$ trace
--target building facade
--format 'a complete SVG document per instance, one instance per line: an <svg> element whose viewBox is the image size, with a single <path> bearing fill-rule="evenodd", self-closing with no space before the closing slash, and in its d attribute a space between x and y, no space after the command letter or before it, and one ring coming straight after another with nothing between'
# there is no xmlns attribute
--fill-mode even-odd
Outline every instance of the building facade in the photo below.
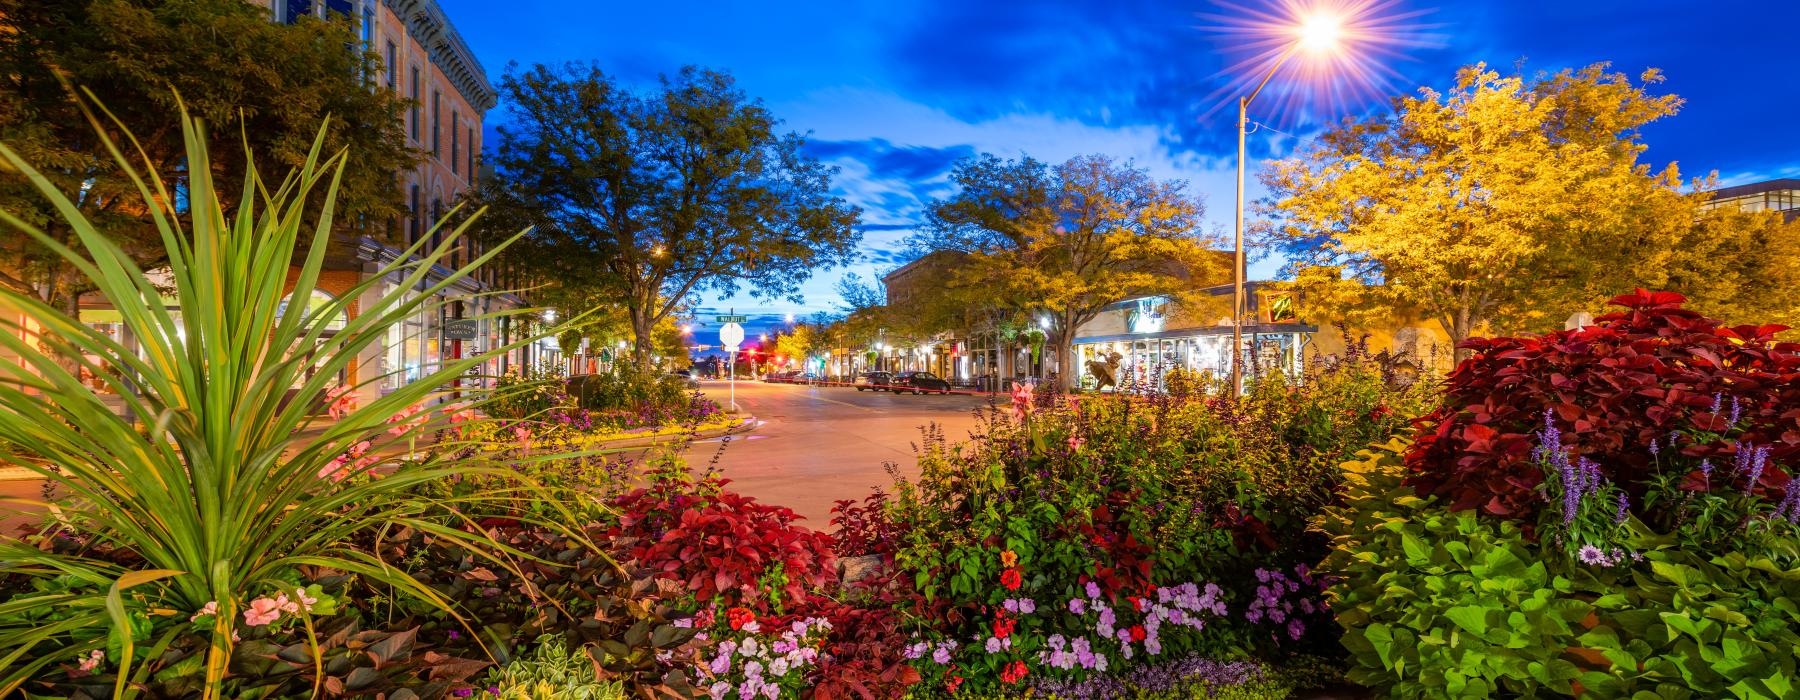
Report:
<svg viewBox="0 0 1800 700"><path fill-rule="evenodd" d="M1151 296L1129 299L1110 305L1094 319L1076 329L1070 366L1077 386L1096 389L1160 390L1168 373L1179 370L1213 378L1228 377L1235 357L1244 358L1246 375L1280 372L1296 377L1303 370L1306 354L1317 327L1299 322L1278 295L1270 294L1263 283L1251 282L1247 286L1246 321L1241 330L1239 352L1232 352L1233 326L1229 311L1233 288L1229 285L1209 287L1202 291L1219 302L1200 309L1183 309L1166 297Z"/></svg>
<svg viewBox="0 0 1800 700"><path fill-rule="evenodd" d="M480 178L484 115L497 104L497 95L482 67L437 0L260 0L273 21L286 23L341 18L354 20L363 48L379 56L380 72L371 77L371 89L388 90L408 102L400 122L408 145L422 156L414 167L395 176L407 215L388 223L386 237L359 236L332 251L316 289L304 292L314 303L342 295L396 262L416 243L435 250L447 234L433 227ZM388 336L365 353L339 379L370 399L431 373L445 360L464 357L512 342L523 329L512 319L486 318L492 313L525 305L517 296L497 292L508 282L498 269L485 269L460 280L425 303L418 314L388 331ZM394 273L365 288L369 303L383 295L422 295L482 253L472 242L463 241L412 290L403 289L405 275ZM487 382L514 367L532 362L538 346L509 353L480 369L478 381ZM350 304L351 319L365 301Z"/></svg>
<svg viewBox="0 0 1800 700"><path fill-rule="evenodd" d="M1732 207L1745 212L1774 211L1782 213L1786 220L1791 221L1800 216L1800 179L1784 178L1718 189L1712 193L1712 198L1704 204L1702 208Z"/></svg>

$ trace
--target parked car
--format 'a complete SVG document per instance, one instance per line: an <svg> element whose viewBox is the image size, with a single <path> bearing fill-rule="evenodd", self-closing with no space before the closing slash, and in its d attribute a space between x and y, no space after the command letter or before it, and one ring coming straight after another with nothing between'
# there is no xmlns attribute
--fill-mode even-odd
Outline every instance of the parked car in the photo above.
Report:
<svg viewBox="0 0 1800 700"><path fill-rule="evenodd" d="M888 390L892 382L892 376L889 372L875 371L861 373L854 379L853 384L857 391L871 390L876 391Z"/></svg>
<svg viewBox="0 0 1800 700"><path fill-rule="evenodd" d="M798 375L792 380L798 383L810 385L821 383L825 379L817 373L807 372Z"/></svg>
<svg viewBox="0 0 1800 700"><path fill-rule="evenodd" d="M765 375L763 381L770 383L795 383L801 372L795 371L779 371L770 373Z"/></svg>
<svg viewBox="0 0 1800 700"><path fill-rule="evenodd" d="M944 394L950 393L951 387L947 381L928 372L922 371L900 372L892 377L891 390L898 394L909 391L915 394L934 392Z"/></svg>
<svg viewBox="0 0 1800 700"><path fill-rule="evenodd" d="M682 369L671 372L672 375L680 378L690 388L697 388L699 385L699 381L689 369Z"/></svg>

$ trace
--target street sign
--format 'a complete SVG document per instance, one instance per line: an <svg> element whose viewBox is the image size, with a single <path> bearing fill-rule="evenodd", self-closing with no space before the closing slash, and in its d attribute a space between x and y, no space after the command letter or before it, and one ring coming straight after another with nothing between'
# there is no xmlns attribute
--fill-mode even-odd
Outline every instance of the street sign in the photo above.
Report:
<svg viewBox="0 0 1800 700"><path fill-rule="evenodd" d="M748 317L744 315L721 315L714 318L717 323L728 324L740 324L748 321Z"/></svg>
<svg viewBox="0 0 1800 700"><path fill-rule="evenodd" d="M476 319L449 319L442 327L443 338L447 340L475 340L478 336L479 328Z"/></svg>
<svg viewBox="0 0 1800 700"><path fill-rule="evenodd" d="M735 322L726 322L719 332L721 344L734 349L742 343L745 335L742 326Z"/></svg>

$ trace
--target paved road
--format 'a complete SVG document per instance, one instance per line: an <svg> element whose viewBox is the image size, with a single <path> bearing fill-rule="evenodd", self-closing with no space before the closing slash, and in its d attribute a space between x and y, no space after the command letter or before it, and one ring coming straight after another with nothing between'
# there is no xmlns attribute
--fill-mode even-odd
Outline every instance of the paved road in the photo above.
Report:
<svg viewBox="0 0 1800 700"><path fill-rule="evenodd" d="M926 427L935 424L952 442L966 439L978 422L974 413L990 404L988 394L898 395L885 392L860 392L848 387L818 387L742 381L737 383L737 400L742 411L756 416L760 424L748 434L733 436L720 454L721 439L699 440L684 453L689 465L699 470L718 454L721 471L733 481L732 488L766 502L789 506L807 518L806 525L823 529L829 524L829 510L837 499L862 499L876 486L889 487L892 481L884 466L891 463L905 476L917 475L914 448ZM0 481L0 497L39 498L42 482L35 480ZM728 394L725 382L705 382L701 390L724 405ZM10 533L29 518L0 517L0 532Z"/></svg>
<svg viewBox="0 0 1800 700"><path fill-rule="evenodd" d="M914 448L928 425L936 425L950 441L965 440L978 422L974 412L989 406L989 395L900 395L883 392L860 392L848 387L819 387L739 381L736 398L741 409L757 417L760 424L752 433L731 438L718 462L724 475L733 480L732 488L766 502L789 506L807 518L808 526L826 528L831 507L837 499L862 499L876 486L889 487L893 481L883 466L892 462L906 476L917 475ZM690 465L702 469L720 449L719 439L699 441L685 453ZM724 382L706 382L702 388L707 395L724 405L727 392Z"/></svg>

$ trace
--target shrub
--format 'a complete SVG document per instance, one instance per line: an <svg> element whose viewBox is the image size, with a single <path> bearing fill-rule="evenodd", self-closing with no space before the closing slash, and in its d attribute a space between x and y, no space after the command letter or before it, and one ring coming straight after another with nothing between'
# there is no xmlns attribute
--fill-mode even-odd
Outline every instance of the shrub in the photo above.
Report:
<svg viewBox="0 0 1800 700"><path fill-rule="evenodd" d="M522 373L516 368L510 369L498 379L498 384L504 391L499 399L489 402L484 408L489 415L511 422L524 421L543 421L554 411L572 408L576 405L565 387L563 367L557 362L546 362L534 367L526 367Z"/></svg>
<svg viewBox="0 0 1800 700"><path fill-rule="evenodd" d="M1418 496L1403 483L1405 442L1395 441L1346 464L1346 505L1326 510L1319 523L1335 543L1321 570L1337 578L1330 591L1351 657L1351 679L1397 697L1590 694L1603 697L1790 697L1795 693L1800 644L1800 572L1791 545L1781 559L1699 549L1654 532L1633 517L1617 543L1637 553L1638 561L1580 562L1544 542L1533 541L1511 520L1483 518L1471 510L1451 511L1439 499Z"/></svg>
<svg viewBox="0 0 1800 700"><path fill-rule="evenodd" d="M600 681L596 675L594 659L581 650L568 650L560 637L547 636L538 640L538 645L529 656L517 659L499 669L491 670L481 683L485 688L485 696L499 700L621 700L626 696L620 684Z"/></svg>
<svg viewBox="0 0 1800 700"><path fill-rule="evenodd" d="M1451 372L1442 406L1421 421L1426 426L1407 455L1408 483L1422 494L1443 496L1453 508L1478 508L1491 515L1531 522L1542 507L1543 472L1532 456L1547 413L1559 432L1570 460L1588 459L1634 502L1642 502L1653 482L1669 473L1671 458L1698 482L1701 459L1720 465L1733 463L1741 447L1767 450L1768 468L1753 489L1773 502L1779 499L1800 448L1800 345L1774 340L1782 326L1726 326L1682 307L1680 294L1640 291L1611 300L1624 309L1598 318L1593 326L1535 336L1476 339L1464 343L1476 353Z"/></svg>
<svg viewBox="0 0 1800 700"><path fill-rule="evenodd" d="M623 495L612 504L619 511L618 523L607 535L612 544L655 575L682 584L697 600L729 607L747 607L761 614L782 614L835 580L835 558L829 536L793 525L800 517L787 508L762 504L724 488L728 482L709 472L695 480L678 460L669 459L654 465L649 475L650 485Z"/></svg>
<svg viewBox="0 0 1800 700"><path fill-rule="evenodd" d="M591 411L626 411L637 410L644 405L659 406L685 406L689 391L683 377L622 365L609 372L571 377L567 381L567 392L575 401L575 405Z"/></svg>

